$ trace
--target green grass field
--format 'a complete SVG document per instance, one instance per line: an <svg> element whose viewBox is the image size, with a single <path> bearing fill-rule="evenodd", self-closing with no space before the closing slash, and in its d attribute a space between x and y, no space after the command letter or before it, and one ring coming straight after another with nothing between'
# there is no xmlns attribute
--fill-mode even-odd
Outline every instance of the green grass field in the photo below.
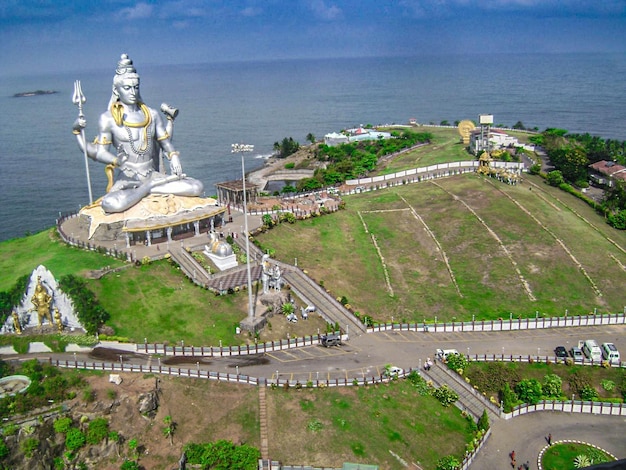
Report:
<svg viewBox="0 0 626 470"><path fill-rule="evenodd" d="M346 387L323 389L284 389L268 390L267 402L270 418L270 453L285 464L300 465L303 461L312 466L339 467L345 462L377 464L386 469L399 469L404 468L396 456L410 464L415 461L422 468L435 469L438 458L454 453L461 461L465 444L473 438L467 422L456 407L444 408L433 396L420 396L409 380L399 380L391 383L362 387ZM433 436L446 436L437 438L437 445L433 445Z"/></svg>
<svg viewBox="0 0 626 470"><path fill-rule="evenodd" d="M586 456L589 460L582 464L587 467L591 464L599 464L603 462L612 462L614 459L601 450L583 443L571 443L560 443L552 446L547 450L543 456L542 461L543 468L547 470L574 470L581 467L576 465L575 459L580 456Z"/></svg>
<svg viewBox="0 0 626 470"><path fill-rule="evenodd" d="M592 312L621 312L624 306L622 286L626 280L626 233L612 229L584 203L547 185L538 177L527 176L523 185L511 186L471 174L385 189L346 197L346 210L331 215L300 222L295 226L280 226L260 236L262 246L276 250L277 258L286 262L298 257L298 263L337 297L344 295L356 310L379 321L401 321L443 320L492 319L509 316L534 317L536 311L544 315L585 314Z"/></svg>
<svg viewBox="0 0 626 470"><path fill-rule="evenodd" d="M425 126L419 126L411 130L418 132L427 132L433 135L432 144L404 153L390 161L383 163L381 167L371 174L370 176L391 174L397 172L415 168L444 163L470 160L474 158L467 153L466 149L462 142L459 134L457 128L448 128ZM517 137L520 143L527 143L530 134L522 132L507 131L508 134Z"/></svg>
<svg viewBox="0 0 626 470"><path fill-rule="evenodd" d="M99 269L106 266L114 267L123 265L123 262L95 252L91 252L71 247L60 241L55 229L49 229L27 237L13 239L0 243L0 291L8 291L20 276L31 274L39 265L43 265L51 271L57 279L67 274L84 275L87 271Z"/></svg>
<svg viewBox="0 0 626 470"><path fill-rule="evenodd" d="M618 312L624 309L623 286L626 280L626 232L612 229L588 205L528 174L518 187L470 174L374 191L346 197L346 210L290 225L285 223L257 237L264 248L275 249L277 259L291 264L295 257L312 278L321 283L336 297L345 296L355 310L373 317L375 321L451 321L529 316L575 314ZM117 334L138 341L186 341L190 344L214 344L221 339L226 345L241 341L234 337L234 327L246 314L246 293L217 298L192 284L166 262L140 268L131 268L89 283L113 318L110 322ZM89 271L123 264L113 258L63 245L52 229L35 235L0 243L0 290L10 290L18 277L31 272L41 263L58 278L69 273L84 275ZM417 150L425 155L417 157L410 152L394 161L392 171L454 159L467 159L455 130L431 128L435 137L433 145Z"/></svg>

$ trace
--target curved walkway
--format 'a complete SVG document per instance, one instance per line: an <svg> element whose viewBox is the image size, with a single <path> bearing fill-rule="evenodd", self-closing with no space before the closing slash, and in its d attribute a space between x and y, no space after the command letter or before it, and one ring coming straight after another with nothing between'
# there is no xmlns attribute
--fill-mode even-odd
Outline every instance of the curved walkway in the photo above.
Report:
<svg viewBox="0 0 626 470"><path fill-rule="evenodd" d="M531 469L537 469L537 459L541 450L547 445L547 436L551 433L553 442L564 439L581 440L598 446L610 452L618 458L624 458L626 423L624 418L574 413L541 412L520 416L510 420L498 420L491 423L492 434L475 459L471 468L480 469L503 469L510 468L510 452L515 450L517 466L529 461Z"/></svg>

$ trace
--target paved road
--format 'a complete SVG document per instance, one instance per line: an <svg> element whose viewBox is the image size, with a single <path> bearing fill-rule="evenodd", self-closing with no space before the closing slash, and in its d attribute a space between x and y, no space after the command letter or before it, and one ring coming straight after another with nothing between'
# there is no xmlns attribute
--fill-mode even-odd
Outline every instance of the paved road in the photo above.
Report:
<svg viewBox="0 0 626 470"><path fill-rule="evenodd" d="M510 332L462 333L432 333L391 331L353 336L340 347L326 348L319 346L313 346L264 354L263 360L244 357L211 358L208 368L217 372L231 372L238 365L240 373L255 377L274 378L277 370L281 379L302 380L319 379L349 378L378 375L390 363L405 369L420 367L427 357L433 357L436 348L454 348L465 354L470 347L470 354L501 354L504 347L505 354L537 355L538 348L542 356L546 354L553 356L554 347L561 344L569 348L581 339L593 337L600 342L610 341L615 343L619 349L626 350L626 325L603 326L514 331Z"/></svg>
<svg viewBox="0 0 626 470"><path fill-rule="evenodd" d="M517 417L508 421L500 420L492 423L492 434L474 462L470 468L480 470L511 469L509 453L514 449L518 466L529 460L531 469L537 469L537 458L540 452L547 444L546 436L551 433L553 443L564 439L577 440L596 445L610 452L618 458L626 458L626 417L599 416L587 414L548 412L538 412Z"/></svg>
<svg viewBox="0 0 626 470"><path fill-rule="evenodd" d="M541 354L551 353L556 345L562 344L570 347L580 339L592 337L601 342L612 341L622 350L626 350L626 325L603 326L479 333L433 333L393 331L353 336L341 347L328 348L313 346L252 356L213 358L190 358L189 365L181 364L174 367L194 367L197 361L201 369L216 372L234 373L237 368L240 374L257 377L288 379L299 381L379 376L389 362L404 368L420 367L426 357L432 357L436 348L455 348L464 353L470 348L471 354L499 354L505 347L505 354L536 354L539 347ZM492 435L472 466L476 469L511 469L508 455L512 449L516 451L518 465L529 461L532 468L537 468L537 456L545 444L545 436L551 432L553 440L576 439L598 445L620 458L626 458L626 418L551 412L537 412L507 420L492 419ZM154 359L142 354L121 351L124 363L156 365ZM76 358L90 360L85 353L78 353ZM59 356L54 353L45 356Z"/></svg>

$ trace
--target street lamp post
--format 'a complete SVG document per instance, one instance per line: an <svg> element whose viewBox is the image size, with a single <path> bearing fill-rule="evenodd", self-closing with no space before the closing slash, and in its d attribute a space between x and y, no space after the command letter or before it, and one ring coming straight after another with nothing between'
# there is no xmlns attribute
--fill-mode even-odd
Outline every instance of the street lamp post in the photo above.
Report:
<svg viewBox="0 0 626 470"><path fill-rule="evenodd" d="M244 164L244 153L253 151L254 147L253 145L236 143L231 145L231 153L241 153L242 177L243 198L244 212L245 238L246 252L248 298L249 302L248 309L248 319L252 320L254 316L254 311L253 307L251 279L250 259L249 240L248 227L247 204L245 167Z"/></svg>

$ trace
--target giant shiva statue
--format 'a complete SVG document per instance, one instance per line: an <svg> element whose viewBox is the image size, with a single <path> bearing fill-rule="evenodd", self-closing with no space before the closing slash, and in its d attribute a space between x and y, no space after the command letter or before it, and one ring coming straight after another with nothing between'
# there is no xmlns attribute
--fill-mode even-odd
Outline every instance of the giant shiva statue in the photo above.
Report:
<svg viewBox="0 0 626 470"><path fill-rule="evenodd" d="M158 112L144 104L140 95L140 78L128 56L124 53L119 60L113 81L112 94L108 110L101 115L99 121L99 133L93 143L87 143L83 136L86 122L81 112L73 127L80 148L89 158L107 165L106 171L109 178L107 193L101 200L101 206L105 213L116 213L125 211L136 204L149 194L171 194L181 196L200 196L203 192L203 184L199 181L183 174L178 151L173 146L171 137L172 122L178 111L164 104L161 108L169 121L166 125ZM171 174L167 175L160 170L161 151L169 162ZM116 169L118 174L113 178ZM115 149L113 154L111 146Z"/></svg>

